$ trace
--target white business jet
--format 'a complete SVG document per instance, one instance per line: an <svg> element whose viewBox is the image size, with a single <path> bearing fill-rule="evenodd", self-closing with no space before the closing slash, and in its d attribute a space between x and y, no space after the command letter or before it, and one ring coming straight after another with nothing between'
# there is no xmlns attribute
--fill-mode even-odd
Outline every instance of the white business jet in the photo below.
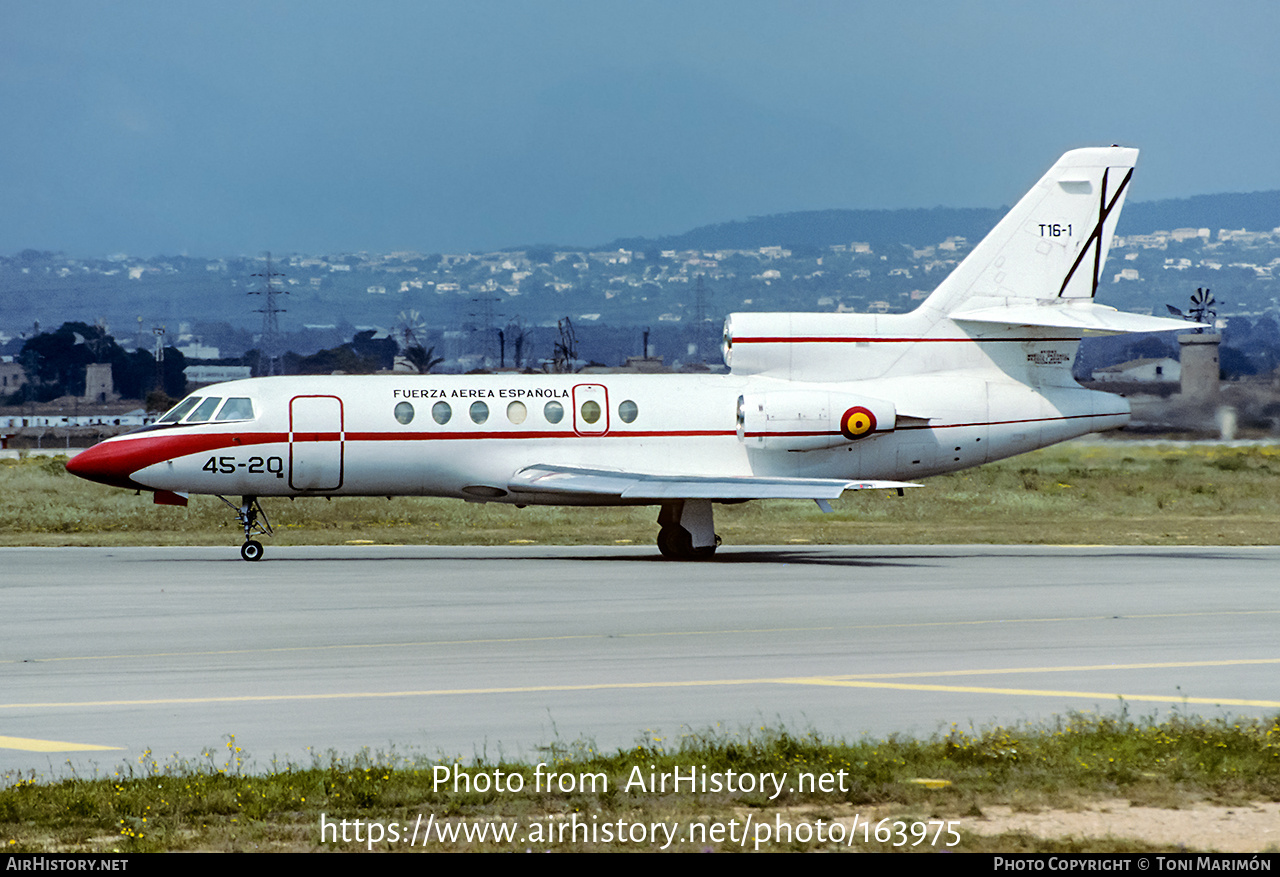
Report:
<svg viewBox="0 0 1280 877"><path fill-rule="evenodd" d="M1119 396L1083 389L1072 377L1072 362L1082 335L1186 329L1184 321L1123 313L1093 302L1138 153L1135 149L1112 147L1068 151L915 311L905 314L735 313L725 322L723 348L728 375L414 375L270 377L209 386L184 399L154 425L105 441L71 459L69 472L102 483L154 492L156 503L185 505L190 493L216 494L235 510L246 535L241 556L255 562L264 552L254 536L271 532L258 498L269 496L425 495L521 505L658 505L658 548L667 558L696 559L715 554L714 504L766 498L809 498L823 507L847 490L906 488L923 476L959 470L1127 423L1130 406Z"/></svg>

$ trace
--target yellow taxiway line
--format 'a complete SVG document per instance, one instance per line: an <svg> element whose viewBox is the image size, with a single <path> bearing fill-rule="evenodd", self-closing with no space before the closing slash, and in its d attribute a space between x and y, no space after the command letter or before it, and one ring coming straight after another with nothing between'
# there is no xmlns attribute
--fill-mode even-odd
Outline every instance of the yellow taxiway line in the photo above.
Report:
<svg viewBox="0 0 1280 877"><path fill-rule="evenodd" d="M1156 663L1085 665L977 670L919 671L910 673L696 680L679 680L644 682L613 682L449 689L445 688L368 692L339 692L304 694L239 695L63 702L0 703L0 710L196 704L351 700L468 695L656 689L758 685L798 685L954 693L968 693L1098 700L1261 707L1280 709L1280 700L1191 697L1180 694L1160 695L1117 692L997 687L892 681L907 678L928 678L1009 674L1079 672L1207 667L1270 665L1280 664L1278 658Z"/></svg>
<svg viewBox="0 0 1280 877"><path fill-rule="evenodd" d="M118 750L123 747L76 743L61 741L14 737L0 736L0 749L9 749L36 752L68 752Z"/></svg>
<svg viewBox="0 0 1280 877"><path fill-rule="evenodd" d="M835 631L899 630L946 627L973 627L1125 620L1186 619L1264 615L1280 615L1280 610L1235 610L1208 612L1062 616L1009 619L999 618L957 621L881 623L866 624L639 632L618 632L520 637L471 638L372 643L356 643L323 645L126 653L94 655L68 655L0 660L0 665L10 664L178 658L239 655L375 650L575 641L730 636L750 634L790 634ZM1202 664L1188 665L1170 664L1149 666L1206 666ZM1040 672L1022 670L981 672Z"/></svg>

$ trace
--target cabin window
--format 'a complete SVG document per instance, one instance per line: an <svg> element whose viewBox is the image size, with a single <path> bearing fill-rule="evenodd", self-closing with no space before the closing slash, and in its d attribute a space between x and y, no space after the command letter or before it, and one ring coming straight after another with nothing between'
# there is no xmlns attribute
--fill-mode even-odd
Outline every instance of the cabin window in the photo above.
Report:
<svg viewBox="0 0 1280 877"><path fill-rule="evenodd" d="M527 408L523 402L517 401L512 401L507 408L507 418L513 424L521 424L527 419Z"/></svg>
<svg viewBox="0 0 1280 877"><path fill-rule="evenodd" d="M631 423L635 421L638 415L638 406L634 401L626 400L620 403L618 410L619 418L626 423Z"/></svg>
<svg viewBox="0 0 1280 877"><path fill-rule="evenodd" d="M191 423L207 422L212 419L212 415L222 401L222 397L209 397L205 399L187 419L186 422Z"/></svg>
<svg viewBox="0 0 1280 877"><path fill-rule="evenodd" d="M395 418L400 424L407 425L413 420L415 412L412 404L406 401L401 401L394 407L394 414Z"/></svg>
<svg viewBox="0 0 1280 877"><path fill-rule="evenodd" d="M161 418L158 422L163 423L174 423L180 420L196 406L201 401L201 397L192 396L181 402Z"/></svg>
<svg viewBox="0 0 1280 877"><path fill-rule="evenodd" d="M245 397L233 397L228 399L219 412L216 418L217 421L251 420L254 416L253 406L251 400Z"/></svg>
<svg viewBox="0 0 1280 877"><path fill-rule="evenodd" d="M432 416L436 423L442 425L447 424L451 417L451 407L446 401L437 401L432 408Z"/></svg>
<svg viewBox="0 0 1280 877"><path fill-rule="evenodd" d="M544 407L544 415L547 421L552 424L557 424L563 419L564 413L564 409L560 402L554 401L548 401Z"/></svg>
<svg viewBox="0 0 1280 877"><path fill-rule="evenodd" d="M469 410L470 416L474 423L478 424L482 424L487 421L489 414L489 409L487 404L482 401L477 401L472 403Z"/></svg>
<svg viewBox="0 0 1280 877"><path fill-rule="evenodd" d="M592 424L596 423L599 419L601 415L601 407L598 402L591 400L583 401L580 411L582 419L585 423Z"/></svg>

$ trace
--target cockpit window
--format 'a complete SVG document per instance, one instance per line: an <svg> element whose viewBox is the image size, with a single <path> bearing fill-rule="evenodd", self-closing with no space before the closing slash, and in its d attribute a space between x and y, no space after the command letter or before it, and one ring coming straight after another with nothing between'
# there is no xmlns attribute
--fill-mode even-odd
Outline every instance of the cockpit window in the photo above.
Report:
<svg viewBox="0 0 1280 877"><path fill-rule="evenodd" d="M254 416L253 406L250 398L240 397L233 397L228 399L216 416L217 421L251 420Z"/></svg>
<svg viewBox="0 0 1280 877"><path fill-rule="evenodd" d="M186 420L187 423L195 423L206 422L212 419L212 415L222 400L222 397L207 397Z"/></svg>
<svg viewBox="0 0 1280 877"><path fill-rule="evenodd" d="M201 423L251 420L255 417L252 399L245 397L233 397L225 399L217 396L208 397L190 396L182 401L158 420L156 425L197 424Z"/></svg>
<svg viewBox="0 0 1280 877"><path fill-rule="evenodd" d="M180 420L196 406L201 401L201 397L196 396L192 396L181 402L161 418L157 423L175 423Z"/></svg>

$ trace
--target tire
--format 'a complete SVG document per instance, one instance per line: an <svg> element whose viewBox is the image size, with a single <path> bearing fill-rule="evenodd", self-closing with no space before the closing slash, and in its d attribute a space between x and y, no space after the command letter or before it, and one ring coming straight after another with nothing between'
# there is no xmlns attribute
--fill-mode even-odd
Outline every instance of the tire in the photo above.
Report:
<svg viewBox="0 0 1280 877"><path fill-rule="evenodd" d="M680 526L667 526L660 529L657 540L658 547L662 555L670 559L688 559L693 552L691 535Z"/></svg>
<svg viewBox="0 0 1280 877"><path fill-rule="evenodd" d="M692 535L682 527L677 525L661 527L657 539L657 544L662 555L669 559L686 561L707 559L712 558L721 542L719 535L713 545L698 548L694 548L692 544Z"/></svg>
<svg viewBox="0 0 1280 877"><path fill-rule="evenodd" d="M252 562L260 561L265 551L261 543L254 540L248 540L242 546L241 551L241 555L244 560Z"/></svg>

